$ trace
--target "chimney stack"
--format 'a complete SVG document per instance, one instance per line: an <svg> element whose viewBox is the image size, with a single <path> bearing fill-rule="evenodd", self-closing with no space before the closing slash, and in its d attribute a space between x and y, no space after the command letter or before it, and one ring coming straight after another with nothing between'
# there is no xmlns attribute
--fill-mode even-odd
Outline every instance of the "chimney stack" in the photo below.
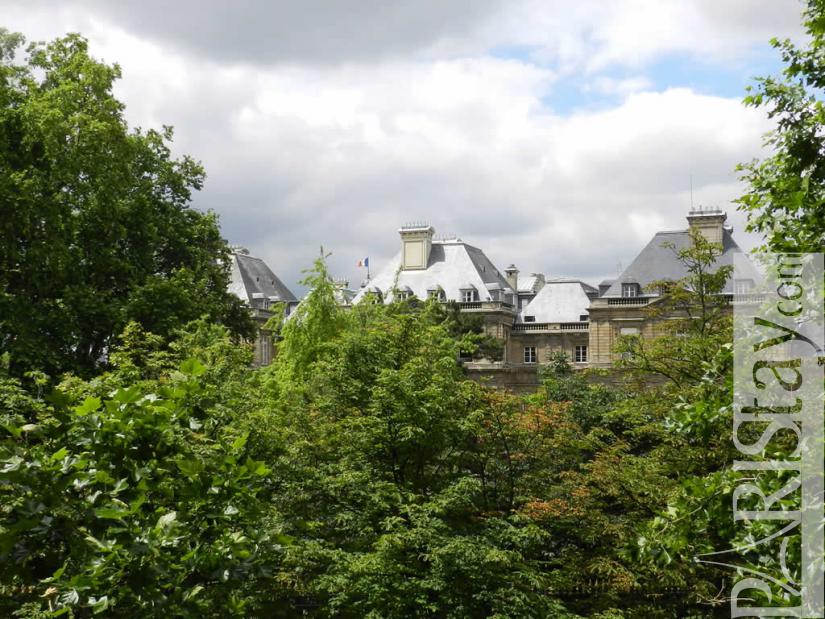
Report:
<svg viewBox="0 0 825 619"><path fill-rule="evenodd" d="M515 265L513 263L505 269L506 280L514 292L514 293L518 293L518 277L519 271Z"/></svg>
<svg viewBox="0 0 825 619"><path fill-rule="evenodd" d="M398 230L401 238L402 260L402 268L405 270L421 270L426 269L428 265L433 236L435 231L433 227L426 223L409 223L404 225Z"/></svg>
<svg viewBox="0 0 825 619"><path fill-rule="evenodd" d="M717 208L702 209L701 207L698 209L692 209L689 213L687 217L690 229L699 231L705 238L708 242L716 244L723 244L723 235L724 227L727 216L725 212Z"/></svg>

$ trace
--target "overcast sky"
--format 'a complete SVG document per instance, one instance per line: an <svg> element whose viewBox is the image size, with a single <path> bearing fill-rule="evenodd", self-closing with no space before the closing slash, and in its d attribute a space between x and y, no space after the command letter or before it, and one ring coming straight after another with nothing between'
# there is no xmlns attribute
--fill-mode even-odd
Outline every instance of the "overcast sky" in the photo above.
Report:
<svg viewBox="0 0 825 619"><path fill-rule="evenodd" d="M356 285L365 274L354 265L366 255L378 269L398 250L397 228L406 221L429 221L440 235L453 233L484 250L501 269L513 262L525 273L578 276L594 283L627 265L656 230L682 228L691 203L691 175L694 205L725 207L742 246L755 245L730 201L742 193L734 167L760 154L761 135L769 128L763 111L744 109L740 99L752 77L776 72L781 64L767 41L773 36L800 36L799 0L252 0L216 1L0 0L0 24L35 41L75 31L88 37L93 56L122 65L123 77L117 88L132 126L176 128L175 150L203 161L208 182L193 204L219 212L225 237L264 258L294 292L302 292L297 282L322 245L332 253L332 270Z"/></svg>

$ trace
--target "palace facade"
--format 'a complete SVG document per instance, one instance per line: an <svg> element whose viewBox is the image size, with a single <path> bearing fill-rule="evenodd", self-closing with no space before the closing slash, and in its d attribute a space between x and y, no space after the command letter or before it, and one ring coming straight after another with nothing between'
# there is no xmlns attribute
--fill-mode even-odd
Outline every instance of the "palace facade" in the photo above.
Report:
<svg viewBox="0 0 825 619"><path fill-rule="evenodd" d="M616 346L621 335L634 334L649 338L658 335L661 318L653 321L646 310L662 298L662 292L649 287L654 282L679 280L687 275L686 266L679 261L677 252L691 244L690 230L694 229L724 249L715 266L732 265L734 254L743 253L734 240L724 212L716 209L690 211L685 229L657 232L619 277L594 286L574 278L550 277L537 273L521 276L515 264L501 270L478 248L456 237L438 238L429 224L406 224L399 229L399 252L377 274L357 291L349 291L345 282L340 283L342 305L350 305L366 300L388 303L398 299L418 298L457 303L462 312L481 315L486 333L503 341L503 357L499 362L483 361L465 364L471 373L487 379L493 384L517 389L534 387L538 382L537 368L550 360L555 353L564 353L576 367L611 367L617 359ZM250 286L252 274L246 276L239 296L248 299L253 312L263 312L259 299L271 297L296 303L295 298L263 263L246 255L235 253L237 269L233 268L233 287L237 273L244 278L243 269L255 272L255 285L267 280L272 289L260 290ZM725 293L747 292L758 277L755 269L745 280L728 282ZM265 364L271 359L272 350L259 343L262 354L258 361Z"/></svg>

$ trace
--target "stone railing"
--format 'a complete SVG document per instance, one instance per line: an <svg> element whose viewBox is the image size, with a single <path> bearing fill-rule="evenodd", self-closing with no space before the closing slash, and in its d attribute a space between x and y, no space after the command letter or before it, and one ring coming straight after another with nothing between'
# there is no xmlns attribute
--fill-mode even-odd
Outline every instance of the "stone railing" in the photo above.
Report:
<svg viewBox="0 0 825 619"><path fill-rule="evenodd" d="M635 306L646 305L658 297L622 297L618 298L607 298L607 305L612 306Z"/></svg>
<svg viewBox="0 0 825 619"><path fill-rule="evenodd" d="M457 304L462 311L501 311L514 312L515 310L514 306L510 303L495 301L477 301L473 302L458 302Z"/></svg>
<svg viewBox="0 0 825 619"><path fill-rule="evenodd" d="M512 332L558 332L562 331L585 332L589 331L589 322L572 322L568 323L518 323L513 325Z"/></svg>

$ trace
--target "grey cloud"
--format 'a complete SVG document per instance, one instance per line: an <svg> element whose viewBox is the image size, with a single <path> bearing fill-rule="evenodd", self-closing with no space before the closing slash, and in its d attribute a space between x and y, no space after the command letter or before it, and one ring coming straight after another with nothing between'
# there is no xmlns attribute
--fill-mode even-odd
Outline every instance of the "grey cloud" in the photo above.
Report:
<svg viewBox="0 0 825 619"><path fill-rule="evenodd" d="M442 42L460 38L473 30L478 22L488 19L505 0L417 0L410 2L375 0L235 0L231 2L223 0L132 0L122 1L100 0L73 0L72 5L109 20L134 35L155 40L170 48L176 48L190 52L194 57L255 64L287 62L337 63L351 61L374 62L380 58L405 54ZM38 0L39 8L54 4Z"/></svg>

